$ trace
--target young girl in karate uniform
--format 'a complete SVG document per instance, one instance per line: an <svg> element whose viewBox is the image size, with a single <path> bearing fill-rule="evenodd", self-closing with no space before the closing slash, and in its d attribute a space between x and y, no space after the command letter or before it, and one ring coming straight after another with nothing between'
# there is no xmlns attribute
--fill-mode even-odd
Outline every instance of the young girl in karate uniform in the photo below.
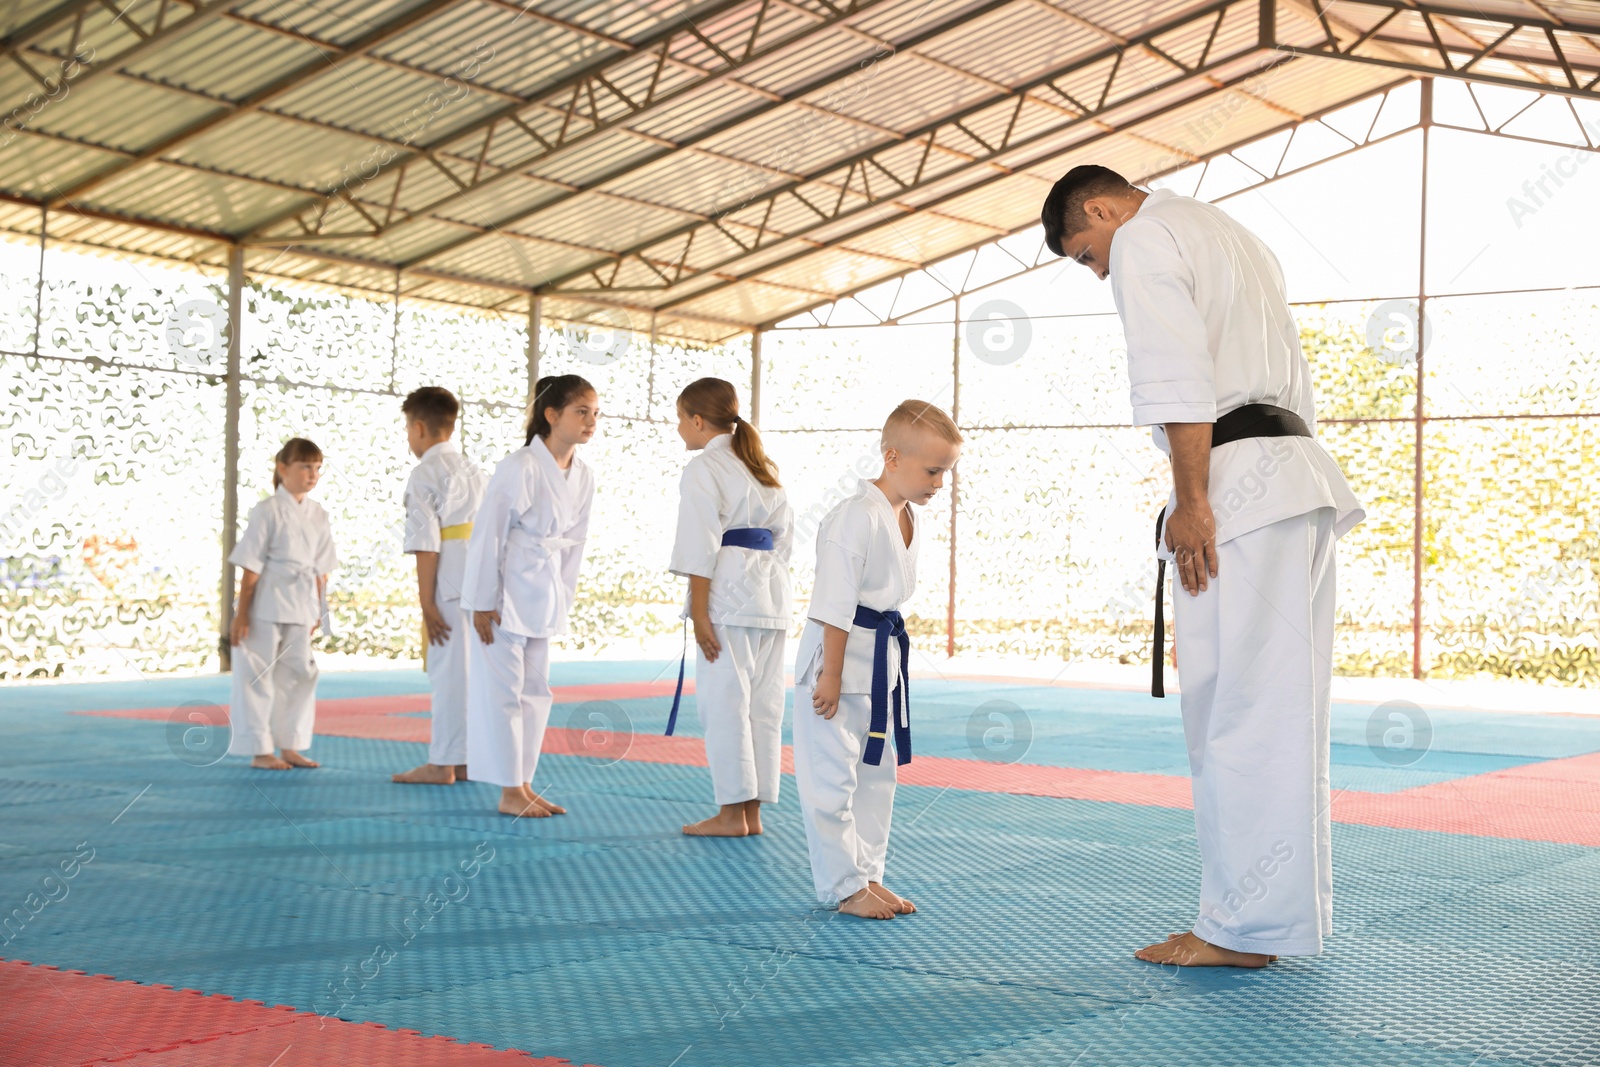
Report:
<svg viewBox="0 0 1600 1067"><path fill-rule="evenodd" d="M277 453L272 495L252 507L246 529L228 559L243 571L229 639L233 650L230 754L253 756L252 766L265 769L314 768L319 765L302 754L312 741L318 671L312 657L310 640L323 614L327 576L338 565L326 511L307 495L318 483L323 456L318 446L305 438L293 438Z"/></svg>
<svg viewBox="0 0 1600 1067"><path fill-rule="evenodd" d="M701 378L684 389L677 401L678 431L688 449L700 453L687 464L680 482L681 501L670 570L690 580L684 617L693 621L697 650L696 695L718 814L683 828L685 835L738 836L761 834L760 805L778 801L785 683L783 649L792 610L788 568L793 536L793 513L755 428L740 417L735 386L718 378Z"/></svg>
<svg viewBox="0 0 1600 1067"><path fill-rule="evenodd" d="M476 638L469 642L467 776L502 786L498 811L513 816L543 817L566 811L541 797L531 788L553 700L548 675L550 638L566 632L568 611L574 597L594 492L593 475L576 454L577 446L594 436L599 402L593 386L574 374L541 378L537 381L525 446L501 461L488 481L468 545L461 604L471 615Z"/></svg>

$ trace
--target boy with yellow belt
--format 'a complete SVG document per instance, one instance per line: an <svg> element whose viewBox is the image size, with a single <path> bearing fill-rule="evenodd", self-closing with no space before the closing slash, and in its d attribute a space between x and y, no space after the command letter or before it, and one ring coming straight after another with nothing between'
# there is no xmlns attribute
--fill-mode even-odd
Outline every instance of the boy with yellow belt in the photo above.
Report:
<svg viewBox="0 0 1600 1067"><path fill-rule="evenodd" d="M466 710L468 675L466 637L471 628L460 605L467 544L483 495L486 475L462 454L452 440L460 405L448 390L431 386L412 391L402 404L410 450L420 460L410 476L405 491L406 521L403 550L415 557L423 624L423 663L432 690L432 721L428 763L392 777L395 782L414 784L450 784L466 778Z"/></svg>

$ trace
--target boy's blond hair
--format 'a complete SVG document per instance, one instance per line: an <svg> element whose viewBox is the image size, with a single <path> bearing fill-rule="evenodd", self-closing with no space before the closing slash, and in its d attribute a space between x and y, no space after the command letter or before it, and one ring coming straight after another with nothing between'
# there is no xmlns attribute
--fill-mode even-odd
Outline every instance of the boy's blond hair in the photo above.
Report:
<svg viewBox="0 0 1600 1067"><path fill-rule="evenodd" d="M882 430L882 448L905 448L913 432L928 432L951 444L961 445L963 439L955 423L943 410L926 401L912 399L901 402L889 415Z"/></svg>

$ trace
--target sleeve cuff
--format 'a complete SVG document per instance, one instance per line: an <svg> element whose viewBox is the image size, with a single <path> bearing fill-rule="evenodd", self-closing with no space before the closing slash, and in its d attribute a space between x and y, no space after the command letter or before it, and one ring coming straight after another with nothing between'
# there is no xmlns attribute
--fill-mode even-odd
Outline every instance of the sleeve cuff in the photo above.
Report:
<svg viewBox="0 0 1600 1067"><path fill-rule="evenodd" d="M1167 404L1138 406L1133 409L1133 426L1143 426L1171 423L1214 423L1216 419L1216 406L1214 402L1207 404Z"/></svg>
<svg viewBox="0 0 1600 1067"><path fill-rule="evenodd" d="M827 606L812 605L808 609L807 618L848 632L854 627L854 612L852 611L847 615L840 615Z"/></svg>

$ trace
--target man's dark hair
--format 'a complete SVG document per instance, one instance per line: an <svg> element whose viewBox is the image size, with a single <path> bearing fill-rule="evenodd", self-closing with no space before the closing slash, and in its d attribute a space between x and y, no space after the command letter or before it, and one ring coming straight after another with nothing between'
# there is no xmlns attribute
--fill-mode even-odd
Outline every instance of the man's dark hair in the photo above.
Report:
<svg viewBox="0 0 1600 1067"><path fill-rule="evenodd" d="M427 386L416 389L407 396L402 404L402 411L409 419L421 421L430 432L436 434L454 428L459 412L459 403L452 393L441 387Z"/></svg>
<svg viewBox="0 0 1600 1067"><path fill-rule="evenodd" d="M1086 201L1098 197L1131 192L1135 189L1121 174L1098 165L1079 165L1056 182L1046 199L1040 214L1046 245L1056 256L1065 256L1064 241L1086 228L1086 218L1083 207Z"/></svg>

